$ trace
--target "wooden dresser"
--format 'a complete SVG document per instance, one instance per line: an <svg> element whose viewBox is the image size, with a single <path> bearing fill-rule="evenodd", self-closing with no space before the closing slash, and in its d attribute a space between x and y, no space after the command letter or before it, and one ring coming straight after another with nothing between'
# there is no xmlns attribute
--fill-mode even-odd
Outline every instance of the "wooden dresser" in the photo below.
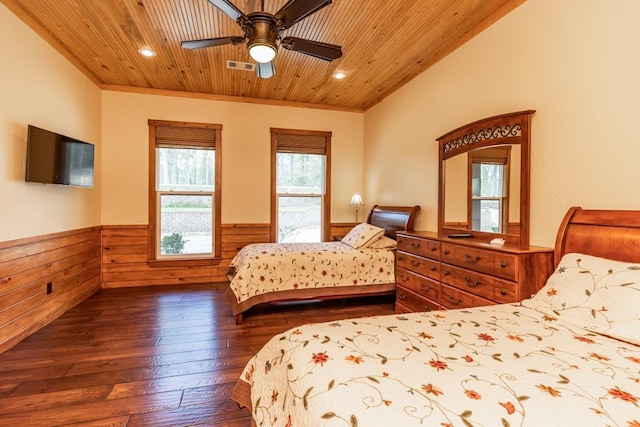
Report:
<svg viewBox="0 0 640 427"><path fill-rule="evenodd" d="M432 232L397 232L396 273L396 312L408 312L455 308L466 308L484 305L516 302L529 297L543 286L553 271L553 249L540 247L507 245L500 247L491 245L476 238L462 239L454 239Z"/></svg>

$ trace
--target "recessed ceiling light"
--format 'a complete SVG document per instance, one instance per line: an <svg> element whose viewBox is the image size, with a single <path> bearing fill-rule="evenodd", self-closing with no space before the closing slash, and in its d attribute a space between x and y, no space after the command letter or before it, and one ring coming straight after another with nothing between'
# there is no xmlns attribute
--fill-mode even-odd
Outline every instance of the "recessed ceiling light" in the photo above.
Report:
<svg viewBox="0 0 640 427"><path fill-rule="evenodd" d="M340 79L344 79L346 77L346 73L342 72L337 72L335 73L334 73L333 77L340 80Z"/></svg>
<svg viewBox="0 0 640 427"><path fill-rule="evenodd" d="M156 55L156 52L149 48L145 47L138 49L138 53L139 53L144 56L148 57L152 57Z"/></svg>

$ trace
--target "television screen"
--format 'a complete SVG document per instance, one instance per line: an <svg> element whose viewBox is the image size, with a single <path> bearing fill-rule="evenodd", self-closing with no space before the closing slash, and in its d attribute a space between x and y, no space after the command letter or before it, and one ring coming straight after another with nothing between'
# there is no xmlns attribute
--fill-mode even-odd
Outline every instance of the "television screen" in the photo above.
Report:
<svg viewBox="0 0 640 427"><path fill-rule="evenodd" d="M44 183L88 187L93 187L94 165L94 145L30 125L28 125L26 172L26 181Z"/></svg>

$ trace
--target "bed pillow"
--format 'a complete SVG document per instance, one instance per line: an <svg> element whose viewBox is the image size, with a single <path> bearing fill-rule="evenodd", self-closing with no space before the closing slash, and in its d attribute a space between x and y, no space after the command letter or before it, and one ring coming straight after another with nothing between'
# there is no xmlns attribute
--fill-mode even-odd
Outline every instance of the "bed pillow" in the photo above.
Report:
<svg viewBox="0 0 640 427"><path fill-rule="evenodd" d="M384 235L383 235L378 239L369 244L368 249L395 249L397 246L397 241Z"/></svg>
<svg viewBox="0 0 640 427"><path fill-rule="evenodd" d="M535 296L522 302L523 305L544 313L552 318L560 319L590 331L640 345L640 281L640 263L621 262L577 253L565 254L554 273L550 276L545 285Z"/></svg>
<svg viewBox="0 0 640 427"><path fill-rule="evenodd" d="M382 237L385 231L383 228L367 223L362 223L357 225L352 229L348 233L342 240L342 242L356 249L360 249L368 247L368 245Z"/></svg>

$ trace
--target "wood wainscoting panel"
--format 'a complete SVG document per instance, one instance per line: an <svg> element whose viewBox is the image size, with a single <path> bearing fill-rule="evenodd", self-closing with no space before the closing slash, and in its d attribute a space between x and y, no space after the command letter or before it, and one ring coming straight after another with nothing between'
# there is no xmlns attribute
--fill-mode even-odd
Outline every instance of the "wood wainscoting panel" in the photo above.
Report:
<svg viewBox="0 0 640 427"><path fill-rule="evenodd" d="M340 240L352 229L356 226L355 221L350 223L332 223L330 227L330 233L331 239L335 241Z"/></svg>
<svg viewBox="0 0 640 427"><path fill-rule="evenodd" d="M221 237L222 241L222 259L221 266L224 266L225 272L230 262L240 249L248 244L257 243L265 243L270 242L270 224L255 224L247 223L245 224L223 224Z"/></svg>
<svg viewBox="0 0 640 427"><path fill-rule="evenodd" d="M185 266L169 265L165 267L156 263L151 267L148 262L148 244L149 240L148 229L147 225L123 225L103 226L102 265L102 288L109 288L206 283L227 281L226 273L231 260L240 249L246 245L252 243L269 242L269 224L222 224L222 259L218 262L212 262L211 265Z"/></svg>
<svg viewBox="0 0 640 427"><path fill-rule="evenodd" d="M101 289L100 277L101 227L86 228L4 242L0 242L0 354L4 351L61 315L69 309Z"/></svg>

